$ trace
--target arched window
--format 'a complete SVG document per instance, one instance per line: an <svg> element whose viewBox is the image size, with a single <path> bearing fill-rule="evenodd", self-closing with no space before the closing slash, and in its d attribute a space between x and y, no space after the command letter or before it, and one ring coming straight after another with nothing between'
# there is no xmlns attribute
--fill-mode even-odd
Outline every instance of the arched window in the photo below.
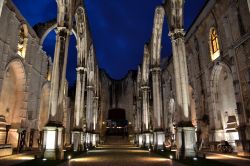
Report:
<svg viewBox="0 0 250 166"><path fill-rule="evenodd" d="M220 55L219 44L218 40L218 36L215 28L212 28L210 32L210 47L211 57L212 61L213 61L219 57Z"/></svg>
<svg viewBox="0 0 250 166"><path fill-rule="evenodd" d="M18 38L17 54L24 58L25 58L26 51L27 41L27 29L26 25L22 25L19 31Z"/></svg>

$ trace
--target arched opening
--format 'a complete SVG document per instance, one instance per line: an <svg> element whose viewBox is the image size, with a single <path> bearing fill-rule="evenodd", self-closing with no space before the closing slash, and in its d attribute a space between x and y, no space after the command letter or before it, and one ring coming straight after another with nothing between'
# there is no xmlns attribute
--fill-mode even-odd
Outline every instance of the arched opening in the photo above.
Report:
<svg viewBox="0 0 250 166"><path fill-rule="evenodd" d="M228 66L222 63L219 63L221 64L215 66L212 73L212 87L213 107L213 111L212 109L213 114L210 117L211 121L212 119L214 120L211 125L210 127L214 130L213 141L218 142L224 140L228 141L230 143L234 146L235 146L235 140L239 140L239 136L237 130L236 130L238 122L237 108L233 84L233 78L230 70Z"/></svg>
<svg viewBox="0 0 250 166"><path fill-rule="evenodd" d="M22 126L22 120L26 119L26 112L27 114L26 105L26 100L25 102L26 96L25 89L26 81L26 77L24 67L22 63L19 59L16 59L11 62L10 62L6 68L3 81L3 84L0 96L0 115L4 116L7 124L11 125L11 127L8 136L8 143L15 147L17 146L18 139L18 135L17 130L24 126Z"/></svg>
<svg viewBox="0 0 250 166"><path fill-rule="evenodd" d="M73 85L76 78L76 69L75 71L77 64L77 50L75 46L76 46L76 37L73 35L70 36L69 49L68 51L69 53L67 61L67 69L66 74L67 80L73 80L68 84L71 86ZM49 57L51 57L53 63L54 58L54 54L56 41L56 33L54 29L51 29L45 37L44 35L43 48ZM52 73L52 69L50 69L50 73L47 73L48 75L47 79L50 80L51 78ZM49 65L48 68L50 67Z"/></svg>
<svg viewBox="0 0 250 166"><path fill-rule="evenodd" d="M124 109L116 108L114 109L110 109L108 112L108 116L106 124L106 139L108 143L116 143L120 144L122 142L127 141L127 139L123 139L124 138L128 136L128 122L126 119L126 113ZM122 140L121 138L122 137Z"/></svg>

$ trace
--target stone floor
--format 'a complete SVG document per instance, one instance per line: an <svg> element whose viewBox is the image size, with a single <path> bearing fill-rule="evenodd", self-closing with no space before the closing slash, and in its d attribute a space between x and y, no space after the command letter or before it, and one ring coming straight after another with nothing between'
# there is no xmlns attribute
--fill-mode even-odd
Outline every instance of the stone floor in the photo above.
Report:
<svg viewBox="0 0 250 166"><path fill-rule="evenodd" d="M34 151L25 153L18 154L14 154L9 156L1 157L0 158L0 166L7 166L14 165L29 161L29 160L33 160L35 155L39 153L38 151Z"/></svg>
<svg viewBox="0 0 250 166"><path fill-rule="evenodd" d="M206 153L206 159L209 159L219 161L225 163L232 164L236 166L246 166L250 165L250 159L236 156L236 155L231 154L227 154L213 153Z"/></svg>
<svg viewBox="0 0 250 166"><path fill-rule="evenodd" d="M17 165L22 164L19 166L34 165L50 165L54 166L58 165L63 166L76 166L80 165L89 166L139 166L168 166L166 165L182 166L182 164L171 160L151 152L145 151L147 150L142 150L138 148L133 145L127 145L125 144L121 145L117 144L111 144L116 142L111 140L109 145L103 145L93 150L88 151L88 152L64 162L63 161L59 162L51 163L52 162L46 163L41 160L33 160L35 154L40 152L31 152L13 155L4 157L0 157L0 166ZM237 155L229 154L207 153L206 158L210 160L214 160L233 165L240 166L250 165L250 159L235 156ZM212 165L214 166L220 164L218 163L214 164L206 164L208 165ZM31 162L28 161L31 160Z"/></svg>
<svg viewBox="0 0 250 166"><path fill-rule="evenodd" d="M73 159L72 159L66 163L63 163L62 166L68 165L71 166L76 166L80 165L89 166L141 166L139 165L146 166L165 166L169 165L180 166L182 165L171 160L167 159L155 154L144 150L140 150L140 149L131 145L104 145L102 146L97 148L97 149L89 151L88 153Z"/></svg>

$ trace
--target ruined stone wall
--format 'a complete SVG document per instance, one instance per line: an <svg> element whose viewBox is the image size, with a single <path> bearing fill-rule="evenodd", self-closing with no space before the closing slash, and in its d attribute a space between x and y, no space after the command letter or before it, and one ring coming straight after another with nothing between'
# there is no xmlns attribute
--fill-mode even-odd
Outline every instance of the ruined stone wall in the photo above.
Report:
<svg viewBox="0 0 250 166"><path fill-rule="evenodd" d="M196 119L198 130L207 131L202 137L208 139L208 131L213 132L218 129L219 123L221 123L221 127L226 125L227 118L227 114L232 114L236 115L238 125L244 125L249 123L249 115L250 105L249 99L250 95L249 92L250 88L249 84L250 78L249 73L250 61L250 15L246 0L234 1L222 1L209 0L201 12L187 32L185 39L186 41L186 53L188 70L190 94L190 116L192 113L192 109L194 109L196 113ZM174 73L171 58L167 63L163 63L162 82L163 80L163 98L164 112L169 112L167 102L171 96L176 96L171 92L169 82L170 77L174 82ZM214 60L211 59L211 47L210 34L211 28L215 28L217 32L220 52L220 57ZM233 101L235 97L235 103L231 104L221 100L220 91L229 91L229 89L233 89L233 96L227 96L229 101ZM225 110L221 111L219 107L223 107L229 109L229 111ZM229 79L230 80L228 85L221 85ZM222 102L220 106L216 105L218 102ZM211 140L216 140L216 138L209 138ZM232 84L231 88L229 88L229 84ZM246 129L246 133L248 133L249 129ZM246 134L249 140L249 134ZM225 118L223 121L222 115ZM221 139L227 139L226 137Z"/></svg>
<svg viewBox="0 0 250 166"><path fill-rule="evenodd" d="M100 75L101 88L100 97L100 107L103 121L107 120L108 116L108 113L109 109L118 108L125 109L126 114L126 118L129 122L133 123L134 103L134 95L135 95L134 91L134 87L136 79L135 74L134 72L130 71L124 79L120 80L114 80L109 77L108 76L105 72L101 72Z"/></svg>
<svg viewBox="0 0 250 166"><path fill-rule="evenodd" d="M6 71L6 67L14 61L19 60L22 64L24 69L25 81L24 101L22 109L27 113L20 115L20 119L24 119L23 126L30 125L33 127L37 128L37 120L39 112L40 96L41 90L43 86L47 80L48 64L48 58L46 54L42 49L42 47L39 43L40 39L36 35L25 19L11 1L7 1L3 6L2 11L0 18L0 81L0 94L2 90L4 76ZM28 34L27 35L27 42L25 58L23 58L17 54L18 38L19 32L21 25L27 25Z"/></svg>

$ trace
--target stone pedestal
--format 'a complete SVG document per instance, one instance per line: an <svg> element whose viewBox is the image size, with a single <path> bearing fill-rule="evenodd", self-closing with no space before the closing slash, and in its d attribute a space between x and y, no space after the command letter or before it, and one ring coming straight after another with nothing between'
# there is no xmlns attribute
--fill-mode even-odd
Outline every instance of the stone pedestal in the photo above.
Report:
<svg viewBox="0 0 250 166"><path fill-rule="evenodd" d="M73 130L72 133L72 139L73 147L73 151L79 151L83 150L81 144L82 146L82 139L81 141L82 137L83 134L81 130Z"/></svg>
<svg viewBox="0 0 250 166"><path fill-rule="evenodd" d="M96 145L97 147L100 143L100 134L98 133L96 133Z"/></svg>
<svg viewBox="0 0 250 166"><path fill-rule="evenodd" d="M153 133L154 143L155 150L162 150L164 147L165 138L165 134L164 131L156 131Z"/></svg>
<svg viewBox="0 0 250 166"><path fill-rule="evenodd" d="M246 125L244 126L240 126L237 128L239 135L239 140L234 141L236 142L237 155L242 156L248 156L249 158L250 154L250 132L249 134L250 129L250 125Z"/></svg>
<svg viewBox="0 0 250 166"><path fill-rule="evenodd" d="M88 149L92 147L92 133L88 132L87 132L85 136L86 136L85 139L86 145Z"/></svg>
<svg viewBox="0 0 250 166"><path fill-rule="evenodd" d="M139 141L139 135L137 134L135 134L135 138L134 142L138 147L139 145L138 146Z"/></svg>
<svg viewBox="0 0 250 166"><path fill-rule="evenodd" d="M209 141L212 142L220 142L221 140L225 140L225 131L223 130L211 130L210 133L212 134L209 134Z"/></svg>
<svg viewBox="0 0 250 166"><path fill-rule="evenodd" d="M144 133L144 137L145 147L150 147L151 142L150 137L151 139L152 135L151 133Z"/></svg>
<svg viewBox="0 0 250 166"><path fill-rule="evenodd" d="M196 156L195 147L196 147L195 134L195 128L193 127L177 127L176 135L177 153L176 155L177 159L182 158L188 158Z"/></svg>
<svg viewBox="0 0 250 166"><path fill-rule="evenodd" d="M139 147L141 147L143 146L143 134L139 134L139 143L138 141Z"/></svg>
<svg viewBox="0 0 250 166"><path fill-rule="evenodd" d="M64 158L63 147L63 133L62 135L63 128L62 126L58 126L54 125L55 126L48 126L44 127L44 143L43 141L44 149L44 158L54 160L58 159L60 160Z"/></svg>
<svg viewBox="0 0 250 166"><path fill-rule="evenodd" d="M97 134L93 133L92 135L91 133L91 138L92 146L95 147L97 146Z"/></svg>

